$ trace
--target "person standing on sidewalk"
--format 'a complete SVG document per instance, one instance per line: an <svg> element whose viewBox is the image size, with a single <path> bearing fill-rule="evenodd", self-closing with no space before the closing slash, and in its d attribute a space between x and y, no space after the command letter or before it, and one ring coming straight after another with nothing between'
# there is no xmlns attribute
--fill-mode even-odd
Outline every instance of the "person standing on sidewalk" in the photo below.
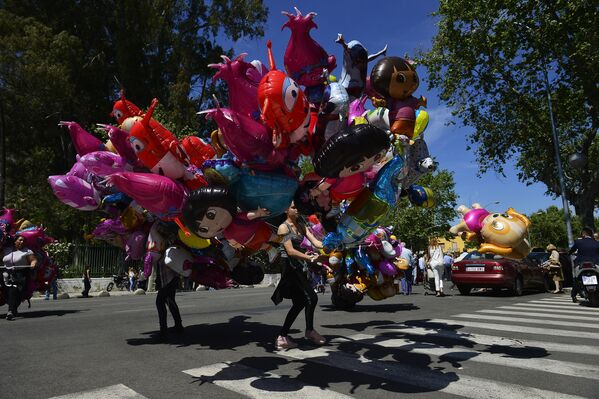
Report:
<svg viewBox="0 0 599 399"><path fill-rule="evenodd" d="M91 288L91 273L90 266L85 266L85 268L83 274L84 291L82 293L82 297L84 298L88 298L89 296L89 292Z"/></svg>
<svg viewBox="0 0 599 399"><path fill-rule="evenodd" d="M60 269L58 266L56 269L56 274L53 279L48 285L48 289L45 292L45 300L49 300L50 296L50 292L51 294L52 292L53 300L57 300L58 287L57 282L57 281L59 277Z"/></svg>
<svg viewBox="0 0 599 399"><path fill-rule="evenodd" d="M550 256L547 262L548 273L549 277L551 277L555 284L555 291L551 292L555 294L563 293L561 287L561 283L564 279L562 268L559 258L559 253L556 248L554 244L549 244L546 249L550 254Z"/></svg>
<svg viewBox="0 0 599 399"><path fill-rule="evenodd" d="M444 296L443 287L444 262L443 247L439 242L438 238L434 237L430 239L429 244L428 252L430 257L430 266L433 271L435 282L435 286L436 296L439 297Z"/></svg>

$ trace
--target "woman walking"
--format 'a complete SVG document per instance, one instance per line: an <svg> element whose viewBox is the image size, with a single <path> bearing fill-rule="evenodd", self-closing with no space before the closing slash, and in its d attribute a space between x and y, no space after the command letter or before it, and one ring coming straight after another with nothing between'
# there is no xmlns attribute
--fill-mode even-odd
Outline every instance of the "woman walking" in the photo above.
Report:
<svg viewBox="0 0 599 399"><path fill-rule="evenodd" d="M314 263L318 259L318 255L301 252L301 244L305 235L315 248L322 248L322 243L315 238L298 217L298 211L293 202L286 212L287 218L279 227L277 234L282 238L281 255L285 263L281 279L271 299L277 306L285 298L291 299L293 304L287 315L275 344L277 350L294 348L298 346L288 335L291 326L301 311L305 309L306 326L305 337L317 345L324 345L325 339L314 328L314 313L318 299L306 276L308 262Z"/></svg>
<svg viewBox="0 0 599 399"><path fill-rule="evenodd" d="M562 267L559 258L559 253L556 248L554 244L549 244L546 249L550 254L549 260L547 262L548 273L549 277L553 279L555 286L555 290L551 292L555 294L563 293L563 291L561 288L562 281L564 280Z"/></svg>
<svg viewBox="0 0 599 399"><path fill-rule="evenodd" d="M30 271L35 268L37 264L37 260L33 252L24 246L24 237L16 235L12 246L7 247L4 251L3 262L5 269L3 273L3 278L6 289L7 304L9 309L5 319L12 320L18 313L18 308L22 299L22 293L26 286Z"/></svg>
<svg viewBox="0 0 599 399"><path fill-rule="evenodd" d="M436 237L430 238L428 252L430 259L429 263L434 275L436 296L439 297L444 296L443 287L444 261L443 246L441 245Z"/></svg>

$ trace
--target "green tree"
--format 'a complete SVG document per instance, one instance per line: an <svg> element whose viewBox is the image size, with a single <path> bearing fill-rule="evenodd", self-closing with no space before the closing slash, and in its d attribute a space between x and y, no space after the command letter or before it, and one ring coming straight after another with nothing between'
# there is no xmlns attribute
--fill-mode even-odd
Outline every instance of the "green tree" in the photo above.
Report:
<svg viewBox="0 0 599 399"><path fill-rule="evenodd" d="M394 231L398 232L400 239L416 250L423 250L427 247L429 237L435 236L439 237L443 236L450 237L448 232L451 223L457 216L455 209L457 196L454 190L455 186L452 172L445 170L440 170L432 174L425 175L419 180L418 184L432 189L435 201L435 206L431 208L413 207L405 197L400 200L394 210L387 215L384 225L394 225Z"/></svg>
<svg viewBox="0 0 599 399"><path fill-rule="evenodd" d="M164 0L117 1L101 0L85 2L74 0L59 0L51 2L40 0L0 1L0 140L6 155L6 171L2 173L7 191L2 203L20 208L22 216L47 226L50 233L58 238L71 240L80 238L83 231L88 231L101 215L96 212L81 212L62 204L54 197L46 180L48 175L65 174L76 160L67 130L56 126L60 120L74 120L90 130L97 123L112 123L109 113L120 89L115 77L125 86L127 97L141 107L147 107L154 96L160 100L160 117L175 134L204 134L210 131L196 113L199 109L209 107L212 93L223 93L222 87L210 84L213 71L206 65L219 62L221 54L233 55L218 43L219 36L233 39L262 36L268 10L259 0L170 1Z"/></svg>
<svg viewBox="0 0 599 399"><path fill-rule="evenodd" d="M550 242L560 248L568 248L568 243L566 229L563 221L564 215L563 210L555 206L551 206L544 210L540 210L530 215L531 225L529 229L531 244L534 247L545 248ZM581 231L581 225L580 218L576 217L572 217L572 225L575 236Z"/></svg>
<svg viewBox="0 0 599 399"><path fill-rule="evenodd" d="M560 143L560 156L567 173L566 194L584 224L594 225L593 213L599 196L599 141L596 136L599 125L599 55L596 50L599 44L599 10L596 2L579 0L534 1L503 0L492 2L480 0L442 0L436 13L439 28L431 50L421 55L421 62L429 69L429 87L440 89L440 98L453 109L453 113L463 124L475 128L469 138L483 174L488 170L502 171L507 160L514 159L520 180L526 183L543 182L549 195L557 196L561 194L555 160L547 98L548 91L552 101ZM586 159L581 169L571 167L566 160L574 153L581 153Z"/></svg>

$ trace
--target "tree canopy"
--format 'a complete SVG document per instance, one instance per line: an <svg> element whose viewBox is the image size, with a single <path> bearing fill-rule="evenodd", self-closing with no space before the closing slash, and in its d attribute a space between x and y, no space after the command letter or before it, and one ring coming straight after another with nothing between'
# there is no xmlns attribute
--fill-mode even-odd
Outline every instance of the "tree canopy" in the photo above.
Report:
<svg viewBox="0 0 599 399"><path fill-rule="evenodd" d="M384 224L394 226L394 231L398 232L400 239L416 250L423 250L428 246L429 237L450 237L449 231L450 225L458 216L455 210L457 197L454 190L455 184L453 177L453 173L446 170L440 170L432 174L425 175L419 180L418 184L432 189L435 200L435 206L431 208L424 208L411 206L407 198L401 198L396 207L387 217Z"/></svg>
<svg viewBox="0 0 599 399"><path fill-rule="evenodd" d="M220 88L211 84L212 71L206 65L219 62L221 54L233 55L218 42L223 38L262 37L268 10L259 0L168 1L164 0L119 1L102 0L85 2L70 0L44 1L38 0L0 1L0 116L3 147L6 151L6 204L20 208L22 215L50 227L50 233L60 238L74 239L82 234L71 226L93 225L97 215L74 210L56 200L46 181L48 175L65 174L76 159L68 133L56 125L62 120L73 120L90 129L97 123L113 123L109 114L123 84L128 98L144 109L154 96L161 101L161 113L166 116L175 134L182 131L204 134L208 131L195 112L208 106L212 94Z"/></svg>
<svg viewBox="0 0 599 399"><path fill-rule="evenodd" d="M560 144L560 156L566 172L566 193L585 225L594 225L593 212L599 199L599 141L596 136L599 125L599 55L596 50L599 46L599 10L595 1L577 0L535 1L503 0L493 2L478 0L441 0L436 16L440 19L431 50L420 55L420 61L429 69L429 86L440 89L441 99L451 107L454 115L465 125L474 129L469 138L476 153L481 173L491 170L502 172L507 161L515 161L519 179L526 183L541 182L546 185L548 194L556 196L561 194L556 166L548 107L547 91L551 97ZM572 167L567 161L576 152L585 157L580 168Z"/></svg>

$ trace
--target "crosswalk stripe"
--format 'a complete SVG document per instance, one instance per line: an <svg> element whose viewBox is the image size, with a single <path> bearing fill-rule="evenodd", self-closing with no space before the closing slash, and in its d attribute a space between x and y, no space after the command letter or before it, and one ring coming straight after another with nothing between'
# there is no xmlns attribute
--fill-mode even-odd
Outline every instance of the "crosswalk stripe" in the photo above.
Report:
<svg viewBox="0 0 599 399"><path fill-rule="evenodd" d="M564 301L546 300L540 299L542 300L538 300L528 301L531 303L548 304L555 305L564 306L572 308L583 308L588 310L598 312L599 308L584 307L579 305L578 303L574 303L570 300L571 301Z"/></svg>
<svg viewBox="0 0 599 399"><path fill-rule="evenodd" d="M516 332L521 333L538 334L556 336L572 337L594 339L599 340L599 333L573 330L559 330L547 328L541 328L524 326L493 323L486 323L463 320L458 321L449 319L432 319L422 324L428 324L441 323L451 325L460 325L466 327L470 327L494 330Z"/></svg>
<svg viewBox="0 0 599 399"><path fill-rule="evenodd" d="M361 335L347 337L353 341L357 338L359 343L363 343L390 348L405 352L422 354L450 359L454 361L490 364L504 367L508 367L545 372L595 380L599 380L599 374L594 366L579 363L542 358L528 358L520 357L516 363L512 357L504 357L502 352L492 353L484 352L468 349L462 349L463 346L448 348L429 343L415 342L407 339L395 338L381 340L381 336L371 336L366 340L362 334Z"/></svg>
<svg viewBox="0 0 599 399"><path fill-rule="evenodd" d="M563 302L572 303L571 300L571 298L559 297L561 298L545 298L539 299L544 301L559 302Z"/></svg>
<svg viewBox="0 0 599 399"><path fill-rule="evenodd" d="M538 303L528 302L523 303L517 303L513 305L524 305L537 307L551 309L557 309L574 310L584 312L588 314L598 314L590 309L592 308L582 307L583 306L574 307L566 305L555 305L545 302Z"/></svg>
<svg viewBox="0 0 599 399"><path fill-rule="evenodd" d="M509 306L499 306L498 309L521 310L525 311L544 312L552 314L558 314L562 313L570 315L591 315L588 312L566 309L552 307L548 308L543 305L538 305L530 304L532 305L520 304L516 304ZM598 320L596 316L595 315L595 320Z"/></svg>
<svg viewBox="0 0 599 399"><path fill-rule="evenodd" d="M48 399L148 399L142 395L122 384L116 384L118 385L109 386L88 391L84 391L66 395L53 397Z"/></svg>
<svg viewBox="0 0 599 399"><path fill-rule="evenodd" d="M478 314L458 314L451 317L467 318L472 319L483 319L501 321L516 322L532 324L540 324L548 326L564 326L586 328L599 329L599 323L581 323L565 321L543 320L532 319L524 318L510 317L496 316L490 316Z"/></svg>
<svg viewBox="0 0 599 399"><path fill-rule="evenodd" d="M391 334L414 335L435 338L445 338L458 340L464 340L469 343L473 343L490 346L509 346L515 348L523 348L527 347L542 348L552 352L560 352L593 355L599 355L599 346L571 344L566 344L543 341L529 340L510 338L505 337L470 333L453 330L435 329L431 329L416 327L412 327L399 324L405 328L391 329L385 329L383 334Z"/></svg>
<svg viewBox="0 0 599 399"><path fill-rule="evenodd" d="M542 317L558 319L582 320L585 321L593 321L597 322L599 321L597 317L587 317L575 315L549 314L545 313L531 312L521 311L499 310L480 310L476 313L501 314L521 316Z"/></svg>
<svg viewBox="0 0 599 399"><path fill-rule="evenodd" d="M295 359L308 361L328 366L385 379L391 379L409 385L430 390L436 392L441 392L471 398L502 399L524 398L549 399L581 399L581 397L530 387L506 383L464 375L457 376L449 367L447 372L412 366L395 361L374 360L364 357L337 351L333 348L320 347L312 350L294 349L278 353L283 356Z"/></svg>
<svg viewBox="0 0 599 399"><path fill-rule="evenodd" d="M293 398L300 399L347 399L352 397L332 390L324 389L316 386L306 385L298 379L286 378L237 363L225 362L182 371L194 377L203 379L223 388L252 398L261 399L267 397L277 399Z"/></svg>

